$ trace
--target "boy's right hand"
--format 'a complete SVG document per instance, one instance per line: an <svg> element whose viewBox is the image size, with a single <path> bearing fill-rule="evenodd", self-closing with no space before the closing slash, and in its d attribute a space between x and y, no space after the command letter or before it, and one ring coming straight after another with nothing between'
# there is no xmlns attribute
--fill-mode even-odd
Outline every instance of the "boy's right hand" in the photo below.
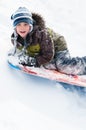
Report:
<svg viewBox="0 0 86 130"><path fill-rule="evenodd" d="M35 68L36 64L36 58L27 56L28 55L23 55L19 57L19 64L21 64L27 66L34 66Z"/></svg>

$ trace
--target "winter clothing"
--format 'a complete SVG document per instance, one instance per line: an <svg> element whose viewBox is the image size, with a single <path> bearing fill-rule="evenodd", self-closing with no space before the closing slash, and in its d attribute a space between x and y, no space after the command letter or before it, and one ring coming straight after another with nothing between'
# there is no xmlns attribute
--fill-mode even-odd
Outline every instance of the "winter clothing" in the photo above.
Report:
<svg viewBox="0 0 86 130"><path fill-rule="evenodd" d="M32 66L37 67L37 65L36 58L27 56L23 54L23 55L20 56L19 60L19 64L21 64L25 66Z"/></svg>
<svg viewBox="0 0 86 130"><path fill-rule="evenodd" d="M26 37L26 39L23 39L19 34L17 37L17 49L22 50L25 45L26 50L25 51L26 55L28 55L32 57L35 57L36 59L37 66L40 66L44 64L49 62L53 57L54 53L53 54L53 49L54 51L52 41L48 34L46 28L45 30L45 25L44 21L40 15L36 14L34 14L33 12L32 17L35 21L34 25L33 23L33 28L32 32L28 33ZM14 44L15 38L14 32L11 37L12 41L13 45Z"/></svg>
<svg viewBox="0 0 86 130"><path fill-rule="evenodd" d="M31 32L33 28L33 21L31 12L26 8L24 7L19 7L17 11L13 14L12 14L11 18L13 21L13 26L16 27L16 25L22 22L24 22L28 23L31 27Z"/></svg>
<svg viewBox="0 0 86 130"><path fill-rule="evenodd" d="M40 67L41 65L48 69L54 69L64 73L71 74L86 74L86 57L78 58L80 57L72 58L70 55L67 46L67 44L63 36L62 36L57 33L56 33L52 30L48 28L46 28L45 23L42 17L38 14L32 13L32 18L35 22L33 24L33 30L28 35L27 33L26 39L24 39L20 36L18 34L17 39L17 48L18 50L22 50L25 45L25 51L26 55L29 55L30 57L34 57L35 59L36 66ZM14 45L14 37L15 39L14 32L11 37L12 38L11 40Z"/></svg>
<svg viewBox="0 0 86 130"><path fill-rule="evenodd" d="M86 75L86 56L82 57L70 57L69 51L67 50L65 50L65 51L57 53L56 56L56 66L59 71L64 72L62 73L77 75L75 74L82 75Z"/></svg>

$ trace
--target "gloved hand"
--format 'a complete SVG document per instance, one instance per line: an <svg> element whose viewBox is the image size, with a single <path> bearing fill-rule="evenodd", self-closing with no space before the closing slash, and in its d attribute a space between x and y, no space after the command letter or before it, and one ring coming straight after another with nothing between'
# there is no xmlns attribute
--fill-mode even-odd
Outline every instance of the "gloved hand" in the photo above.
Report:
<svg viewBox="0 0 86 130"><path fill-rule="evenodd" d="M22 55L21 57L20 55L19 62L20 64L28 66L32 66L36 67L37 66L36 62L37 64L36 59L37 58L26 56L28 55Z"/></svg>
<svg viewBox="0 0 86 130"><path fill-rule="evenodd" d="M29 57L28 60L28 66L32 66L36 67L37 65L36 58L32 57Z"/></svg>
<svg viewBox="0 0 86 130"><path fill-rule="evenodd" d="M28 65L28 58L30 58L26 55L23 55L19 56L19 64L26 65Z"/></svg>

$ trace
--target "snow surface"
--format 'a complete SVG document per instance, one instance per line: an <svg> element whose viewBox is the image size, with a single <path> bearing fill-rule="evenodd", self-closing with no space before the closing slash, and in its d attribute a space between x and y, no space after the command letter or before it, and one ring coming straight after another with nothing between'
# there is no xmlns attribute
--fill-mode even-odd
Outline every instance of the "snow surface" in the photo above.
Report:
<svg viewBox="0 0 86 130"><path fill-rule="evenodd" d="M71 56L82 56L86 55L85 46L86 48L86 39L85 41L86 33L86 1L84 0L48 0L0 0L0 41L1 45L0 50L0 60L1 58L0 67L0 73L1 71L0 81L0 130L65 130L63 129L70 130L86 130L86 95L81 93L81 92L74 89L73 91L68 90L63 87L65 85L47 80L30 76L24 74L14 70L8 66L7 61L7 54L8 50L12 47L10 40L10 36L13 30L12 25L10 18L11 14L20 6L24 6L28 8L33 12L40 13L44 17L46 21L46 25L52 28L57 32L63 35L67 41L69 50L70 50Z"/></svg>

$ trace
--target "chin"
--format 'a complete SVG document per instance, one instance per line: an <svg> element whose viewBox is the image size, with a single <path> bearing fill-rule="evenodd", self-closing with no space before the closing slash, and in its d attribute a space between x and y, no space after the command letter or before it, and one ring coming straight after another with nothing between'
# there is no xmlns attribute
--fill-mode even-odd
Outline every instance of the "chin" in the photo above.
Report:
<svg viewBox="0 0 86 130"><path fill-rule="evenodd" d="M25 38L27 36L25 35L19 35L23 38Z"/></svg>

